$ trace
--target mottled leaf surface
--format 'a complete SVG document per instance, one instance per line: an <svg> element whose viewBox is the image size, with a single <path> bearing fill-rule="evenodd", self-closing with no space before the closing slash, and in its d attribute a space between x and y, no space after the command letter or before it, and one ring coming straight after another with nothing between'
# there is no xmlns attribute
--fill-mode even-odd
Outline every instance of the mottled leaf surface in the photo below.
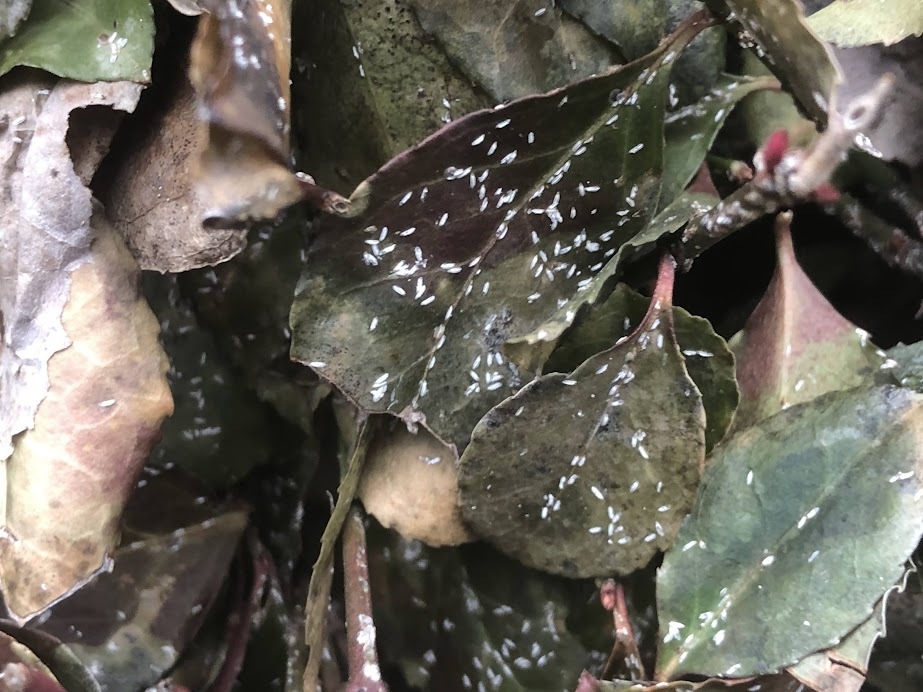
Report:
<svg viewBox="0 0 923 692"><path fill-rule="evenodd" d="M898 382L903 386L923 393L923 342L917 342L912 344L898 344L887 351L887 359L883 365L893 366L891 371Z"/></svg>
<svg viewBox="0 0 923 692"><path fill-rule="evenodd" d="M724 437L732 422L739 398L739 393L735 376L734 356L724 339L715 333L708 320L690 314L680 307L673 307L674 331L689 374L701 394L706 416L706 452ZM650 301L624 284L619 284L607 300L589 309L584 317L566 332L544 368L548 372L568 372L588 358L608 348L613 340L630 335L642 321Z"/></svg>
<svg viewBox="0 0 923 692"><path fill-rule="evenodd" d="M149 81L153 46L154 24L150 0L82 0L78 2L66 2L59 0L34 0L28 15L13 37L0 41L0 76L19 65L39 68L60 76L87 82L124 80L145 83Z"/></svg>
<svg viewBox="0 0 923 692"><path fill-rule="evenodd" d="M610 45L547 0L485 0L474 4L451 0L409 0L424 30L433 35L453 62L496 101L504 101L554 89L602 72L622 61ZM660 38L668 32L662 31L648 47L631 57L638 58L655 49Z"/></svg>
<svg viewBox="0 0 923 692"><path fill-rule="evenodd" d="M884 361L864 332L841 316L813 284L798 264L794 251L788 217L783 215L778 218L776 228L777 268L766 292L749 318L741 334L733 342L738 368L741 402L735 423L735 429L741 429L792 405L833 390L841 390L871 382Z"/></svg>
<svg viewBox="0 0 923 692"><path fill-rule="evenodd" d="M398 0L365 0L348 4L338 0L318 0L308 3L294 3L294 23L300 28L293 36L294 65L298 75L292 85L294 127L308 167L319 184L347 194L388 160L424 139L450 121L494 103L450 62L444 51L422 28L408 3Z"/></svg>
<svg viewBox="0 0 923 692"><path fill-rule="evenodd" d="M492 406L521 387L523 375L500 354L509 336L528 332L558 308L559 302L584 289L619 245L645 227L659 193L663 109L670 64L677 52L702 26L690 22L651 56L613 72L542 96L526 98L502 109L478 112L460 120L389 163L359 187L351 200L359 216L324 222L298 287L292 309L293 359L310 364L365 410L399 413L410 407L425 415L427 425L446 441L463 448L473 425Z"/></svg>
<svg viewBox="0 0 923 692"><path fill-rule="evenodd" d="M841 81L838 64L829 45L820 40L805 21L803 6L799 0L776 0L770 3L759 0L720 0L721 9L733 11L734 17L757 43L770 68L786 88L792 92L804 110L817 122L826 122L826 116L834 86ZM720 5L716 0L710 0L709 5Z"/></svg>
<svg viewBox="0 0 923 692"><path fill-rule="evenodd" d="M594 0L562 0L560 4L566 11L582 21L592 30L616 44L628 60L635 59L654 49L662 38L668 33L668 3L663 0L625 0L615 3L601 3Z"/></svg>
<svg viewBox="0 0 923 692"><path fill-rule="evenodd" d="M703 212L716 204L718 200L714 195L697 193L685 193L661 212L641 231L622 245L615 254L592 279L585 290L561 304L554 314L527 334L509 339L504 346L504 353L518 366L525 369L538 369L542 367L561 337L574 321L580 309L593 304L601 295L605 295L608 285L620 275L626 262L647 255L668 237L681 229L695 214Z"/></svg>
<svg viewBox="0 0 923 692"><path fill-rule="evenodd" d="M374 611L380 654L386 659L397 660L408 682L416 688L456 692L483 687L508 692L571 692L582 667L604 661L603 648L609 645L605 612L595 604L593 582L566 580L529 569L480 543L453 549L433 549L372 527L369 532L369 558Z"/></svg>
<svg viewBox="0 0 923 692"><path fill-rule="evenodd" d="M665 258L648 313L631 335L584 362L573 373L544 375L490 411L472 432L472 441L460 459L459 490L463 515L474 532L506 553L535 568L572 577L625 574L644 566L659 551L669 546L694 497L705 455L705 415L700 394L688 374L674 334L672 305L673 259Z"/></svg>
<svg viewBox="0 0 923 692"><path fill-rule="evenodd" d="M683 526L658 575L658 608L662 642L658 658L658 679L669 679L683 673L744 676L777 671L818 650L834 646L872 613L873 606L903 573L904 563L918 544L923 517L920 447L923 424L923 398L906 389L881 387L833 392L783 411L734 436L713 453L695 508Z"/></svg>
<svg viewBox="0 0 923 692"><path fill-rule="evenodd" d="M122 544L111 554L111 564L28 624L58 638L95 676L104 692L140 689L153 684L172 667L195 634L217 596L247 521L247 510L239 505L215 507L166 476L149 478L147 483L132 499L126 515Z"/></svg>
<svg viewBox="0 0 923 692"><path fill-rule="evenodd" d="M772 88L779 85L773 78L750 78L724 74L719 76L711 91L699 100L668 115L665 128L664 175L661 191L661 206L665 207L675 201L688 185L704 160L725 121L739 101L753 92Z"/></svg>
<svg viewBox="0 0 923 692"><path fill-rule="evenodd" d="M748 94L774 86L772 79L752 79L725 75L711 92L694 104L669 113L665 119L664 136L664 161L659 204L660 212L645 229L624 243L615 256L608 260L587 289L560 305L555 314L526 335L510 338L503 350L518 366L528 369L540 368L562 334L570 325L582 307L593 303L606 294L609 286L621 273L626 263L647 254L663 239L683 227L693 215L713 206L718 199L701 193L680 194L696 173L723 124L737 102Z"/></svg>
<svg viewBox="0 0 923 692"><path fill-rule="evenodd" d="M923 35L923 5L915 0L836 0L807 18L807 24L823 39L839 47L855 47L879 43L888 46L909 37Z"/></svg>

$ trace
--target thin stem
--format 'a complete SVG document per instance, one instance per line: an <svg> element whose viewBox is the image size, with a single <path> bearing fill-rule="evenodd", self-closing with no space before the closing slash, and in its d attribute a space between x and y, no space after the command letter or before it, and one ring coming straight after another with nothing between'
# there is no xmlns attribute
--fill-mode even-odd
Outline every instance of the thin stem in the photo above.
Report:
<svg viewBox="0 0 923 692"><path fill-rule="evenodd" d="M366 539L363 514L360 508L354 504L344 525L343 540L344 582L349 678L345 688L345 692L387 692L387 687L382 680L376 649L376 631L373 619L368 566Z"/></svg>
<svg viewBox="0 0 923 692"><path fill-rule="evenodd" d="M830 184L831 175L844 158L856 136L877 119L893 81L892 75L885 75L870 91L856 98L842 113L832 109L828 127L806 150L788 149L787 135L770 137L754 159L756 171L753 179L706 212L691 220L673 253L686 264L704 251L741 228L760 218L807 201L827 201L835 192Z"/></svg>
<svg viewBox="0 0 923 692"><path fill-rule="evenodd" d="M864 208L855 199L845 198L836 207L836 213L844 224L853 234L862 239L880 256L889 264L917 277L923 278L923 242L909 235L899 228L893 226Z"/></svg>
<svg viewBox="0 0 923 692"><path fill-rule="evenodd" d="M305 639L309 652L303 680L303 692L316 692L324 645L326 616L333 573L333 556L336 543L358 489L372 432L373 424L366 415L362 413L355 446L346 471L339 486L337 500L321 539L320 551L312 570L305 610Z"/></svg>
<svg viewBox="0 0 923 692"><path fill-rule="evenodd" d="M600 597L603 607L612 612L615 630L615 640L612 651L601 676L605 680L613 675L617 662L621 659L626 665L630 679L642 681L647 679L642 660L639 647L629 617L623 585L612 579L606 579L600 589Z"/></svg>

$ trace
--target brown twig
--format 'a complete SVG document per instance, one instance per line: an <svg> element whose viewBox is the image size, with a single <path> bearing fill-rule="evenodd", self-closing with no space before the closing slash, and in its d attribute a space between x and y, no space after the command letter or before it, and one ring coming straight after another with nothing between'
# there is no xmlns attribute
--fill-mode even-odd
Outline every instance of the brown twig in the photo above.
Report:
<svg viewBox="0 0 923 692"><path fill-rule="evenodd" d="M364 520L361 509L355 505L350 509L343 533L344 582L349 676L344 692L387 692L387 687L381 678L376 648L376 629L373 621Z"/></svg>
<svg viewBox="0 0 923 692"><path fill-rule="evenodd" d="M876 121L894 80L888 73L868 92L856 98L842 113L832 109L827 129L806 149L789 149L787 134L783 131L774 132L754 157L755 173L752 180L707 211L690 221L674 254L687 263L707 249L737 230L760 218L808 201L833 202L839 195L829 182L834 170L841 163L857 135Z"/></svg>
<svg viewBox="0 0 923 692"><path fill-rule="evenodd" d="M241 670L251 629L253 615L259 607L267 581L273 569L272 561L265 549L258 541L251 541L252 561L251 587L247 599L241 599L235 611L230 615L226 639L227 652L218 675L209 688L209 692L227 692L232 688Z"/></svg>
<svg viewBox="0 0 923 692"><path fill-rule="evenodd" d="M605 679L612 676L620 659L625 663L630 679L642 681L647 679L637 641L634 635L628 612L623 585L612 579L606 579L600 587L600 599L603 607L613 613L615 632L615 640L612 651L600 678Z"/></svg>

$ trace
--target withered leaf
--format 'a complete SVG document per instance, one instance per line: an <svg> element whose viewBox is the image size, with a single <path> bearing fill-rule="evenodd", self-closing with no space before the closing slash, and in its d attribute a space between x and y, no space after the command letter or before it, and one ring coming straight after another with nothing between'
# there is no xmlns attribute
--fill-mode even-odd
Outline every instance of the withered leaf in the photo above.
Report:
<svg viewBox="0 0 923 692"><path fill-rule="evenodd" d="M509 337L531 331L574 294L586 288L609 256L646 226L657 202L662 158L662 121L671 64L681 49L707 22L696 16L646 59L546 95L525 98L504 108L478 112L457 121L384 166L353 193L354 217L324 223L298 286L292 310L293 358L315 368L365 410L399 412L415 408L442 439L463 448L473 425L492 406L521 387L524 375L501 355Z"/></svg>
<svg viewBox="0 0 923 692"><path fill-rule="evenodd" d="M143 118L126 123L125 141L132 141L131 147L123 147L108 161L107 184L101 194L110 218L123 237L142 269L164 272L180 272L224 261L240 252L246 243L246 232L239 229L203 229L201 220L206 211L195 182L197 161L207 145L207 128L197 121L195 96L184 74L165 76L160 72L160 80L149 95L154 105Z"/></svg>
<svg viewBox="0 0 923 692"><path fill-rule="evenodd" d="M86 183L113 130L108 127L97 127L95 140L71 159L65 138L73 109L106 104L125 111L134 107L141 87L131 84L30 83L24 80L4 92L0 107L17 127L2 134L2 158L10 171L0 233L0 297L4 331L0 362L3 475L5 503L0 523L5 529L0 545L0 578L8 608L20 618L44 607L98 567L115 539L117 518L164 417L172 411L172 401L164 376L167 364L158 342L158 324L138 292L136 264L92 202Z"/></svg>
<svg viewBox="0 0 923 692"><path fill-rule="evenodd" d="M201 156L198 189L205 208L202 222L206 227L227 228L243 225L250 221L275 217L282 209L304 199L323 211L343 213L348 207L340 195L316 186L310 176L292 173L290 161L290 96L289 77L291 57L291 2L203 0L200 4L204 10L191 51L190 79L199 99L199 114L208 124L208 144Z"/></svg>
<svg viewBox="0 0 923 692"><path fill-rule="evenodd" d="M705 456L705 414L700 393L688 375L673 329L672 289L674 260L669 256L664 259L647 314L631 335L587 360L571 373L543 375L489 412L472 432L472 441L460 459L459 499L465 519L475 533L528 566L571 577L623 575L646 565L657 552L668 547L693 502Z"/></svg>

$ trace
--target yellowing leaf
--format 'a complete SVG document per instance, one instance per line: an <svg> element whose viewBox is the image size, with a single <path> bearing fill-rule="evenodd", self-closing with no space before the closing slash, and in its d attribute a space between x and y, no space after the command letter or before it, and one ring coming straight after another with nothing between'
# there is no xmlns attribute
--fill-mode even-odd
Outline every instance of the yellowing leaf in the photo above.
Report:
<svg viewBox="0 0 923 692"><path fill-rule="evenodd" d="M807 24L822 38L839 47L855 47L878 43L890 45L909 37L923 35L923 4L917 0L836 0L807 18Z"/></svg>

